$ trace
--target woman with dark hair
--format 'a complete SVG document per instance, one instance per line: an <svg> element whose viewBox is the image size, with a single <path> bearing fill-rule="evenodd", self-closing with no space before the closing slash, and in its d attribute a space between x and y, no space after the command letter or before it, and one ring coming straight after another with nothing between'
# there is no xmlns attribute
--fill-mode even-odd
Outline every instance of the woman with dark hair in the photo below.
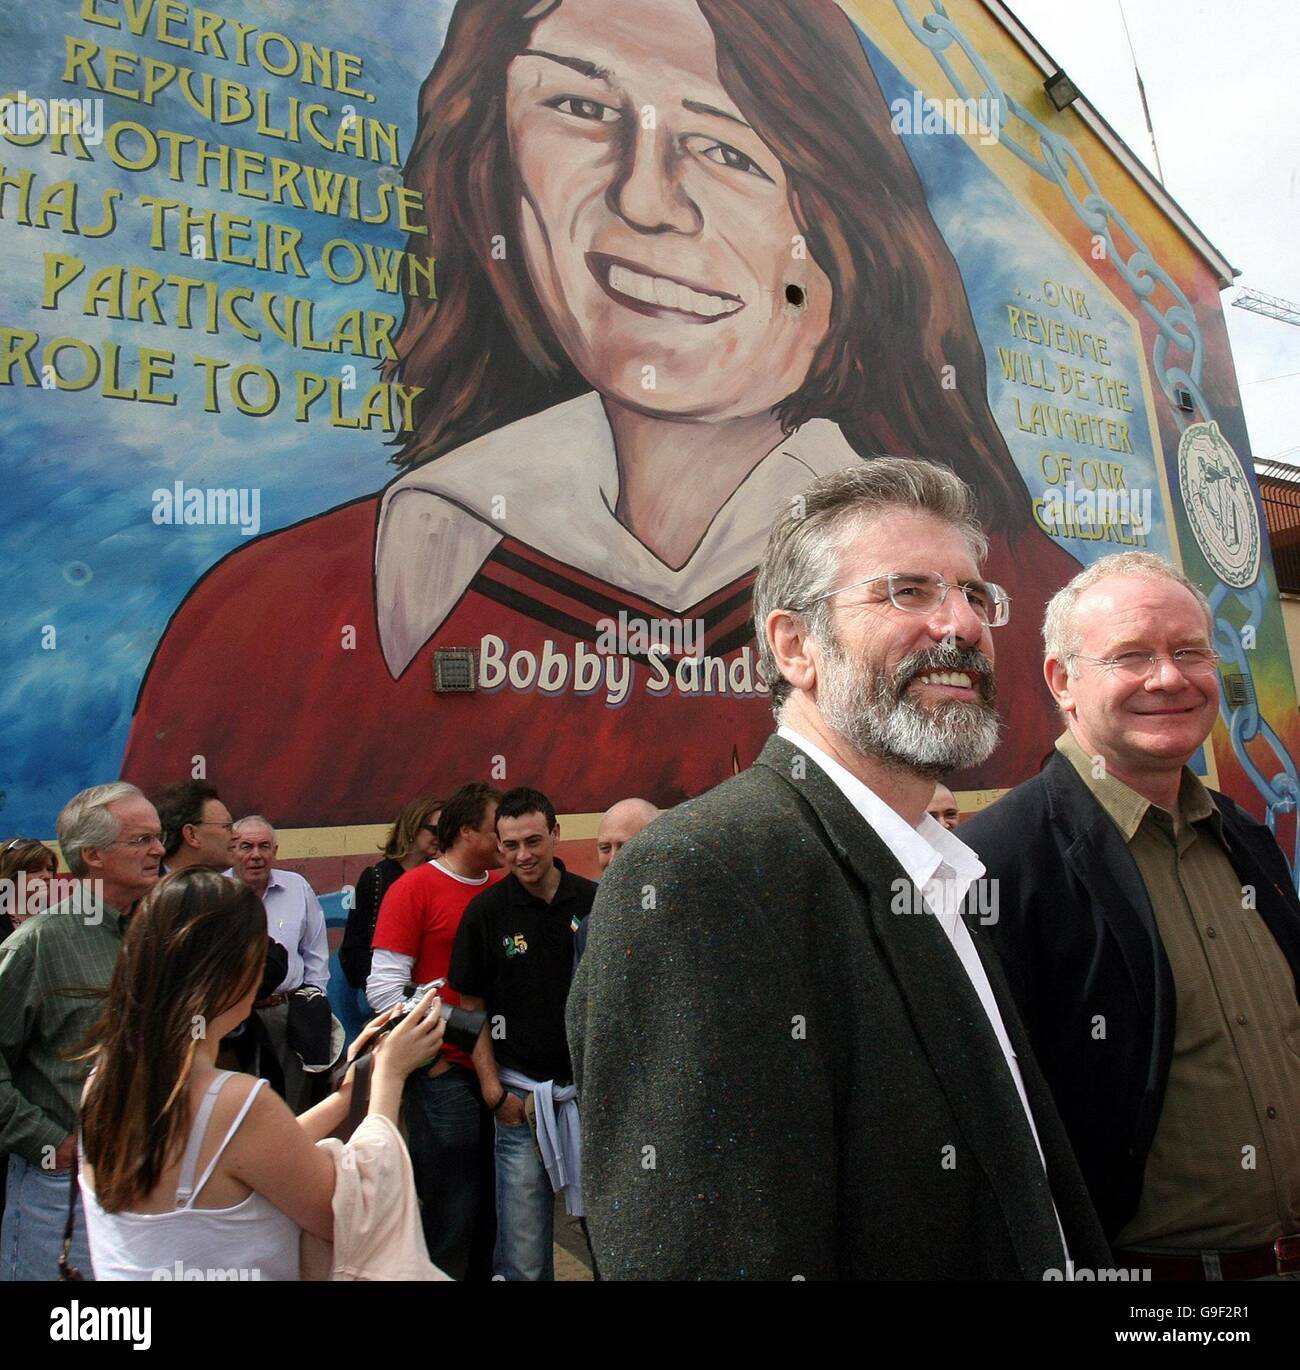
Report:
<svg viewBox="0 0 1300 1370"><path fill-rule="evenodd" d="M150 1279L177 1266L200 1272L249 1271L248 1279L299 1279L299 1239L303 1230L328 1241L334 1236L335 1165L328 1152L313 1145L346 1123L352 1082L297 1119L263 1081L215 1068L219 1040L247 1017L258 987L266 948L266 913L259 898L241 883L200 867L163 878L132 917L87 1058L95 1063L83 1097L81 1121L81 1181L92 1260L98 1279ZM396 1123L406 1074L438 1052L443 1026L431 993L376 1048L368 1109Z"/></svg>
<svg viewBox="0 0 1300 1370"><path fill-rule="evenodd" d="M962 283L852 23L831 0L459 0L421 102L405 180L425 198L428 231L411 234L409 250L438 256L438 298L409 297L388 373L421 388L397 462L404 472L386 491L250 546L213 571L180 610L143 686L124 768L134 778L167 771L195 749L220 756L222 774L259 773L259 793L292 823L369 821L429 769L431 736L440 770L474 775L499 755L571 810L596 811L610 792L636 790L662 806L709 787L755 757L771 726L748 619L753 574L772 521L815 477L882 453L944 461L975 486L993 550L985 574L1010 588L1016 608L1003 636L1003 715L1016 725L993 762L958 779L965 785L1010 785L1027 774L1058 728L1036 667L1041 606L1078 564L1032 524L1029 496L988 407L984 359ZM430 692L440 648L477 648L478 693ZM228 730L231 674L206 669L215 651L238 657L240 690L253 674L266 707ZM678 631L667 655L610 631L636 622ZM268 642L251 607L270 598L290 631ZM339 631L361 623L354 651L338 652ZM257 758L282 758L269 776Z"/></svg>
<svg viewBox="0 0 1300 1370"><path fill-rule="evenodd" d="M19 926L36 913L46 911L58 902L57 881L58 858L53 850L38 840L18 837L8 841L0 851L0 889L3 893L4 906L0 906L0 943L4 942ZM8 1155L0 1152L0 1213L4 1208L7 1185Z"/></svg>
<svg viewBox="0 0 1300 1370"><path fill-rule="evenodd" d="M400 876L439 855L437 823L444 801L425 796L412 801L402 810L388 835L383 848L384 858L363 871L357 882L354 906L350 912L338 956L344 974L354 989L364 991L371 967L371 946L380 907L385 893Z"/></svg>
<svg viewBox="0 0 1300 1370"><path fill-rule="evenodd" d="M4 891L5 908L0 909L0 944L34 913L46 911L58 902L57 855L50 847L37 839L13 838L0 851L0 890Z"/></svg>

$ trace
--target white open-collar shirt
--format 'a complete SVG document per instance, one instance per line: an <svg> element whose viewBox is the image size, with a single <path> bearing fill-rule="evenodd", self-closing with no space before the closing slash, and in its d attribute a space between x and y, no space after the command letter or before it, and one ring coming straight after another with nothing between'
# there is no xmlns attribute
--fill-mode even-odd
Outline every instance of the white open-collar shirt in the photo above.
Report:
<svg viewBox="0 0 1300 1370"><path fill-rule="evenodd" d="M840 763L787 725L781 725L777 732L822 769L884 843L922 895L946 935L981 1004L1003 1054L1045 1170L1043 1154L1015 1052L1008 1037L994 995L970 933L960 914L961 904L972 884L986 872L976 853L926 813L915 828ZM1067 1245L1057 1216L1063 1248Z"/></svg>

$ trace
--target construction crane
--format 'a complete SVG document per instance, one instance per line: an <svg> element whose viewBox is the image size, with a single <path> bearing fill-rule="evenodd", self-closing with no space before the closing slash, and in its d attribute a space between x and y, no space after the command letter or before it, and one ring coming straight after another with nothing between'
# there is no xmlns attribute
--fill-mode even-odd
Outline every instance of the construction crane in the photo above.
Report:
<svg viewBox="0 0 1300 1370"><path fill-rule="evenodd" d="M1287 323L1300 326L1300 305L1265 293L1241 287L1237 296L1231 302L1233 306L1244 309Z"/></svg>

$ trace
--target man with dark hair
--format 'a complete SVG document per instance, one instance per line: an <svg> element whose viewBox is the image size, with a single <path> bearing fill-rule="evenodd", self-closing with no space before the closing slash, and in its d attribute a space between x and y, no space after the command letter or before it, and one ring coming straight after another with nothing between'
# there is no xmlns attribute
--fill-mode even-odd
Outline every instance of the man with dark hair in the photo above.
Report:
<svg viewBox="0 0 1300 1370"><path fill-rule="evenodd" d="M972 492L948 469L921 461L878 458L816 480L774 526L753 592L755 631L779 726L753 768L661 816L623 848L600 882L588 946L573 984L566 1017L582 1111L585 1207L600 1268L605 1277L653 1279L1062 1279L1071 1260L1090 1269L1109 1266L1108 1248L987 937L960 915L984 869L967 847L925 813L936 776L984 761L998 741L992 670L995 634L1010 618L1007 594L981 576L985 539L972 517Z"/></svg>
<svg viewBox="0 0 1300 1370"><path fill-rule="evenodd" d="M166 786L150 797L159 815L165 850L164 867L168 874L193 866L205 866L220 871L230 866L233 846L232 816L212 784L201 780L188 780Z"/></svg>
<svg viewBox="0 0 1300 1370"><path fill-rule="evenodd" d="M466 1007L488 1012L474 1056L483 1098L495 1116L496 1236L494 1275L505 1280L553 1280L553 1193L564 1188L569 1214L581 1217L580 1162L576 1097L563 1017L574 963L574 935L590 911L597 884L568 872L555 854L561 831L551 801L538 790L521 787L507 792L496 813L498 845L509 874L469 903L457 934L449 977ZM526 1103L536 1119L531 1127Z"/></svg>
<svg viewBox="0 0 1300 1370"><path fill-rule="evenodd" d="M490 1278L493 1235L492 1157L494 1140L491 1114L485 1109L472 1057L446 1043L433 1066L410 1075L405 1092L405 1113L412 1161L430 1259L454 1279ZM466 906L479 893L502 878L495 825L500 792L484 782L461 786L443 807L438 824L439 856L401 876L384 895L374 936L372 965L365 994L377 1013L400 1001L409 985L448 979L453 946ZM445 1003L460 1004L456 990L446 985L440 993Z"/></svg>

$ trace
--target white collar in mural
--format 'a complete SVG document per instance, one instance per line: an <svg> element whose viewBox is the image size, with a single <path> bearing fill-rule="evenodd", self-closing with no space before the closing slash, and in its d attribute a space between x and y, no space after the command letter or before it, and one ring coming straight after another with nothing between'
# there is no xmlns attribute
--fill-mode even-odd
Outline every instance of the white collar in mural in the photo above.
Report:
<svg viewBox="0 0 1300 1370"><path fill-rule="evenodd" d="M676 571L664 564L615 518L620 479L612 434L598 393L592 392L495 431L409 473L387 488L382 502L376 545L376 595L380 641L389 669L396 677L444 622L496 545L508 535L543 554L678 613L752 570L760 560L771 523L781 507L819 476L860 460L833 422L814 419L781 443L759 463L718 512L688 562Z"/></svg>

